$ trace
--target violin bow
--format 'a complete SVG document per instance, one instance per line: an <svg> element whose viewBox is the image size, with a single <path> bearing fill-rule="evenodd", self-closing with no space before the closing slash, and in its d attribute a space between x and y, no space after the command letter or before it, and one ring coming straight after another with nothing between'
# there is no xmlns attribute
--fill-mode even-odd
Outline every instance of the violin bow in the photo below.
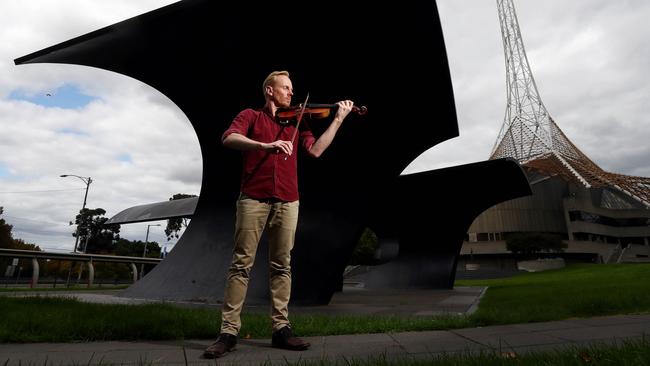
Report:
<svg viewBox="0 0 650 366"><path fill-rule="evenodd" d="M300 124L309 98L309 94L308 92L305 101L302 106L300 113L298 117L296 125L296 129L295 129L291 140L292 146L293 146L297 133L298 133ZM287 159L289 155L285 155L284 160L288 160Z"/></svg>

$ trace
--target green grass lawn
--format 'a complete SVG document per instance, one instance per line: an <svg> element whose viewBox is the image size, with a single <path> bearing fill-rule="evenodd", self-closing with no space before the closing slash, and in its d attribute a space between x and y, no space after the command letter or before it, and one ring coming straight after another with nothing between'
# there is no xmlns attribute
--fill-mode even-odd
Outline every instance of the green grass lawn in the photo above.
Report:
<svg viewBox="0 0 650 366"><path fill-rule="evenodd" d="M352 316L292 315L292 322L302 336L431 330L502 324L557 320L566 318L629 313L650 312L650 265L645 264L629 265L576 265L560 270L525 274L505 279L476 281L457 281L458 286L489 286L476 313L470 316L422 317ZM203 338L214 338L218 329L220 316L215 309L189 309L163 304L137 305L110 305L82 303L73 299L45 297L14 298L0 295L0 342L53 342L111 340L149 340ZM240 333L242 337L270 338L270 322L267 314L246 314L242 316L243 326Z"/></svg>
<svg viewBox="0 0 650 366"><path fill-rule="evenodd" d="M114 305L83 303L71 298L37 296L22 298L11 298L0 296L0 342L61 342L84 341L129 340L201 339L216 338L220 323L220 313L213 309L187 309L168 304L127 305ZM471 326L471 322L465 317L408 318L402 317L370 316L336 316L295 314L292 318L293 325L304 336L369 333L458 328ZM265 313L242 313L241 337L260 338L270 338L271 334L269 315Z"/></svg>
<svg viewBox="0 0 650 366"><path fill-rule="evenodd" d="M478 310L471 318L476 325L485 325L547 321L580 317L646 312L650 312L650 264L625 264L603 265L582 264L569 266L565 269L525 274L503 279L485 280L457 281L455 285L472 286L489 286L488 290L481 301Z"/></svg>
<svg viewBox="0 0 650 366"><path fill-rule="evenodd" d="M73 286L67 287L64 286L55 288L51 287L39 287L31 288L27 287L7 288L0 288L0 293L30 292L72 292L89 291L89 292L118 290L125 289L129 287L129 285L109 285L88 287L85 285L77 285Z"/></svg>

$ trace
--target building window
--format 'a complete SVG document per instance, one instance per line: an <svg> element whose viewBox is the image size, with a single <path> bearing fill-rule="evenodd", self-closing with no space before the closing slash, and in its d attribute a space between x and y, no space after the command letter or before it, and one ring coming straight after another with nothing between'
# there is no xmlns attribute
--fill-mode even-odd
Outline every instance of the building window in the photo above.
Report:
<svg viewBox="0 0 650 366"><path fill-rule="evenodd" d="M650 218L614 218L600 215L583 211L573 210L575 211L569 211L569 221L578 221L604 225L614 227L641 227L650 225Z"/></svg>

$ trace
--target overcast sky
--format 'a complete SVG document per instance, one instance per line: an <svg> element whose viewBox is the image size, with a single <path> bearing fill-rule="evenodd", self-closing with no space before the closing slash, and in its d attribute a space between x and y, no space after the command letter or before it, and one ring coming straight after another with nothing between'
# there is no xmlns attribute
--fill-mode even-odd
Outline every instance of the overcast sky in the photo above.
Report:
<svg viewBox="0 0 650 366"><path fill-rule="evenodd" d="M202 173L198 140L187 119L165 96L136 80L106 71L71 65L41 64L14 66L13 59L174 2L167 0L33 0L29 1L3 0L0 4L0 204L4 209L3 218L14 226L14 236L49 250L72 251L74 226L68 225L81 207L86 186L80 179L59 177L62 173L91 177L87 208L103 207L109 217L130 206L166 200L176 193L199 194ZM585 153L606 171L650 177L650 131L648 124L650 113L650 35L647 19L650 15L650 2L646 0L610 1L604 0L544 1L524 0L516 3L523 39L541 97L550 114L569 138ZM407 173L484 160L488 158L503 122L505 106L505 74L502 43L495 0L439 0L438 4L449 58L461 136L433 147L405 168ZM122 225L122 237L133 240L144 240L147 226L154 223ZM165 244L164 221L162 227L151 227L149 240Z"/></svg>

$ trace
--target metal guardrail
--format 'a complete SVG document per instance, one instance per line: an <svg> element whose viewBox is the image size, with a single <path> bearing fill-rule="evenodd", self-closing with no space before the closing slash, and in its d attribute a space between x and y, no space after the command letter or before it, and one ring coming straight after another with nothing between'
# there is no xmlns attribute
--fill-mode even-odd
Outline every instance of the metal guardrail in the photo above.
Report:
<svg viewBox="0 0 650 366"><path fill-rule="evenodd" d="M0 257L27 258L32 259L33 272L30 287L34 287L38 283L39 275L39 266L38 259L44 260L49 259L84 262L88 268L88 287L92 286L94 279L94 269L93 262L104 262L123 263L130 264L133 275L133 283L139 279L136 264L156 264L163 260L158 258L120 256L80 253L64 253L10 249L0 248Z"/></svg>
<svg viewBox="0 0 650 366"><path fill-rule="evenodd" d="M154 258L122 256L117 256L81 253L63 253L25 250L9 249L0 248L0 256L23 258L50 259L77 261L109 262L126 263L149 264L158 264L162 259L158 258Z"/></svg>

